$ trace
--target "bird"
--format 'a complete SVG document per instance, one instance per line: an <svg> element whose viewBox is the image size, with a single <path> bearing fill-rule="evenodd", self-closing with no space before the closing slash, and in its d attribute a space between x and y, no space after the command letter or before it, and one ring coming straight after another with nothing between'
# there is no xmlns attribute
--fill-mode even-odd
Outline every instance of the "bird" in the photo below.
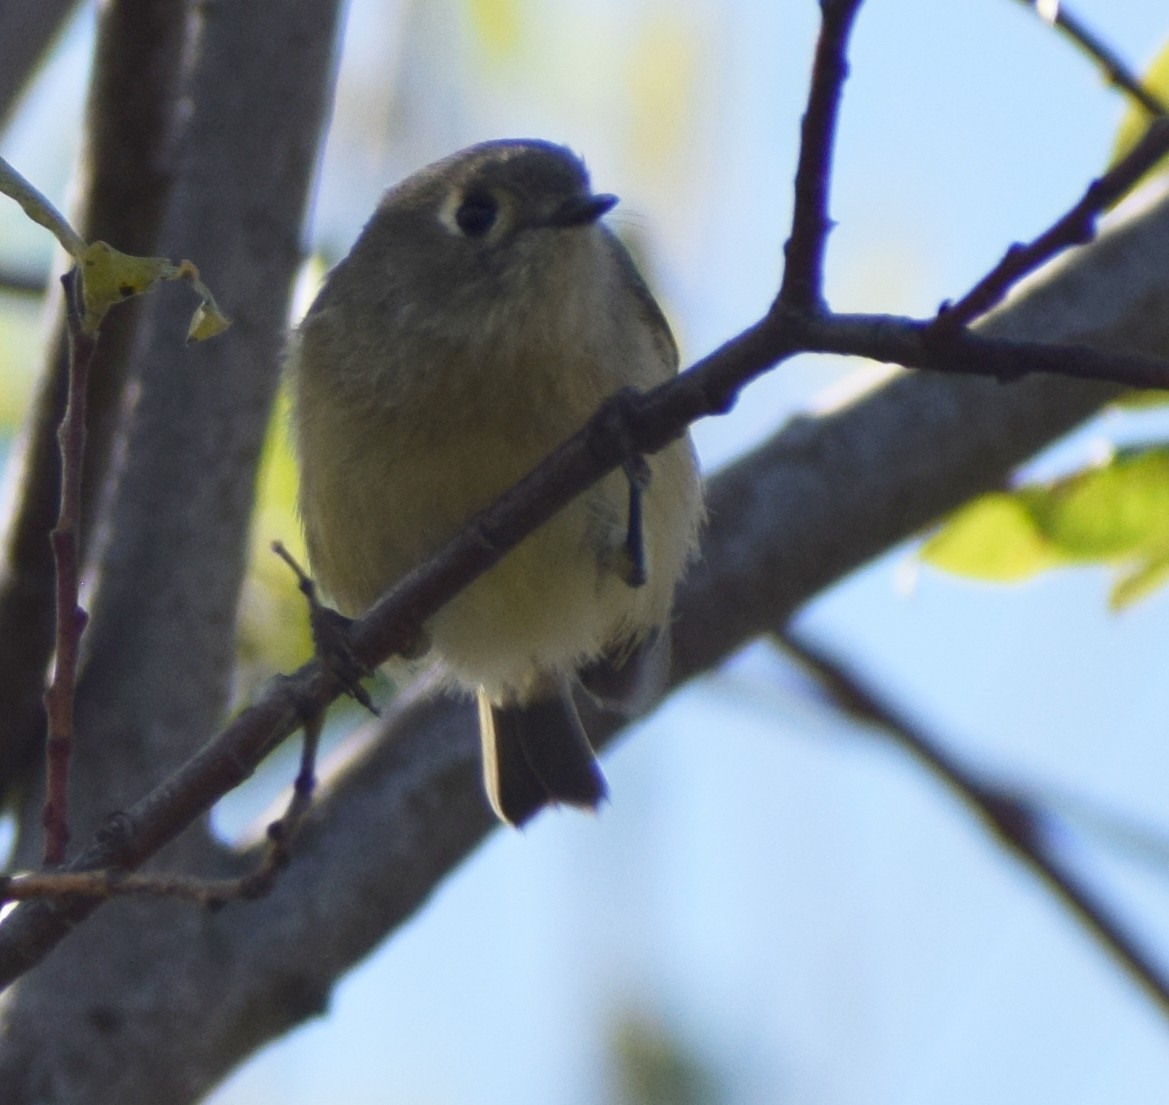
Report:
<svg viewBox="0 0 1169 1105"><path fill-rule="evenodd" d="M592 190L585 165L571 150L541 139L507 139L474 144L413 174L388 190L345 258L334 267L290 340L286 359L292 400L292 434L300 470L298 504L313 576L343 616L356 617L412 569L423 563L623 389L649 390L677 374L678 352L669 327L625 246L603 220L618 199ZM696 552L704 512L697 462L688 433L651 456L632 459L574 499L426 621L425 638L452 683L477 696L486 798L501 821L521 827L549 803L595 810L607 796L607 783L581 722L572 694L635 688L640 670L660 669L675 588Z"/></svg>

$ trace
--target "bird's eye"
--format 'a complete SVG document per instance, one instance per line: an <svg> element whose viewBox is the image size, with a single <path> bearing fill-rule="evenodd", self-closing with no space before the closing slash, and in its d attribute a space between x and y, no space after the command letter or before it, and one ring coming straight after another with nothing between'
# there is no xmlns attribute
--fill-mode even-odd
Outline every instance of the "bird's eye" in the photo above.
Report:
<svg viewBox="0 0 1169 1105"><path fill-rule="evenodd" d="M494 197L486 191L474 190L465 195L455 214L455 221L460 230L468 237L480 237L490 231L498 216L498 205Z"/></svg>

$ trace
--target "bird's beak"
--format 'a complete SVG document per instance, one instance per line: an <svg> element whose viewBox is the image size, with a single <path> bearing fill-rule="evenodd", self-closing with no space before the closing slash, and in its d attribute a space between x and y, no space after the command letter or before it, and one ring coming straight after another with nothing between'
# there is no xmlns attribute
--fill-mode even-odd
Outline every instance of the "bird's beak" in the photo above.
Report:
<svg viewBox="0 0 1169 1105"><path fill-rule="evenodd" d="M548 221L549 226L566 227L580 226L594 223L617 204L618 196L610 194L597 194L572 197L561 204L552 214Z"/></svg>

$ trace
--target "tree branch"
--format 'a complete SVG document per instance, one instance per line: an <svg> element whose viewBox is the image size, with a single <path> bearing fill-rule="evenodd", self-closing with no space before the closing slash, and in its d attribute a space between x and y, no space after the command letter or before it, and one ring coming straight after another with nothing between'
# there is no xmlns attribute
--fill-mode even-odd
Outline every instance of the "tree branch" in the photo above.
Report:
<svg viewBox="0 0 1169 1105"><path fill-rule="evenodd" d="M974 494L1002 483L1022 460L1119 393L1111 387L1040 377L1004 388L981 379L912 374L851 407L815 420L801 420L709 481L710 524L700 563L680 590L674 626L673 687L717 664L748 641L780 624L817 592ZM224 1015L210 1030L227 1041L247 1010L247 1038L230 1044L240 1056L320 1009L339 974L413 914L494 825L481 793L473 711L464 703L428 699L401 703L383 720L381 738L324 786L320 804L298 846L296 859L267 900L225 910L223 937L256 971L206 996ZM996 335L1020 340L1041 334L1108 347L1136 340L1141 349L1169 351L1169 291L1162 261L1169 247L1168 199L1155 210L1110 230L986 323ZM606 746L623 724L618 718L586 718L590 737ZM194 950L174 969L195 982L206 975L202 951ZM290 1006L279 999L290 991L300 999ZM344 906L357 899L364 905L358 912Z"/></svg>
<svg viewBox="0 0 1169 1105"><path fill-rule="evenodd" d="M392 734L329 788L299 842L296 859L269 899L204 917L173 903L25 903L0 924L0 980L9 981L34 963L41 967L8 993L8 1030L0 1046L0 1081L19 1103L48 1083L93 1105L132 1100L191 1101L259 1042L320 1009L337 976L415 908L486 832L491 822L481 793L472 725L465 707L417 700L398 711ZM95 623L85 697L96 753L114 749L108 764L92 759L85 770L87 819L121 805L70 869L133 868L179 834L339 687L316 663L278 684L211 742L186 759L222 698L225 597L238 582L238 494L253 457L235 434L239 405L253 422L266 377L244 356L231 367L254 387L241 405L231 372L198 383L222 394L215 404L176 368L151 382L177 391L169 407L150 395L128 439L128 455L152 466L151 479L122 481ZM706 559L682 589L675 637L676 681L707 668L758 633L768 631L824 586L978 491L1001 482L1019 461L1119 393L1119 387L1038 376L1007 388L985 381L928 374L901 379L860 405L821 419L802 421L712 481ZM746 381L798 349L800 332L781 307L672 384L645 396L620 396L584 431L356 624L353 651L374 664L413 636L416 625L578 491L634 451L659 449L697 415L725 410ZM1169 347L1169 290L1164 279L1169 213L1165 206L1106 235L987 323L982 336L999 341L1050 339L1163 354ZM322 67L298 62L297 49L320 46L322 34L294 22L304 9L285 4L276 25L258 5L215 6L209 28L232 76L290 74L291 85L242 92L277 111L256 121L266 139L305 108L292 106ZM220 232L242 238L271 212L271 196L250 207L237 201L258 188L254 173L275 168L253 157L218 180L194 177L217 200L207 219L212 247L240 264L240 297L263 296L253 281L264 266L227 250ZM113 1010L120 1032L102 1035L90 1014L95 1005ZM126 992L125 975L157 963L150 987ZM204 849L200 854L212 867L236 869L240 859ZM80 1051L93 1060L86 1071L63 1068L59 1056ZM179 468L213 466L211 493ZM151 556L180 566L176 579L161 578ZM149 764L178 767L154 789ZM199 90L212 101L233 82L218 70L219 86ZM183 617L172 641L158 641L177 609ZM272 38L280 63L254 61ZM197 428L193 440L174 425L189 414ZM245 463L215 468L217 457L242 454ZM264 314L244 333L266 339ZM308 174L299 161L276 186ZM120 714L128 684L142 697ZM88 923L63 945L62 938L85 917ZM254 19L243 35L231 18ZM237 284L212 271L217 287Z"/></svg>
<svg viewBox="0 0 1169 1105"><path fill-rule="evenodd" d="M883 696L857 672L813 643L788 631L779 639L784 648L826 687L838 707L858 720L876 725L979 814L991 834L1029 868L1102 945L1114 955L1165 1016L1169 1016L1169 977L1109 906L1076 872L1063 862L1050 843L1055 816L1024 792L996 783L976 773Z"/></svg>
<svg viewBox="0 0 1169 1105"><path fill-rule="evenodd" d="M822 20L814 61L808 103L802 122L800 152L795 181L795 197L791 234L785 246L785 265L779 300L793 311L820 311L823 306L823 266L827 237L832 225L828 210L828 201L837 122L844 83L848 72L847 52L848 38L862 0L821 0Z"/></svg>
<svg viewBox="0 0 1169 1105"><path fill-rule="evenodd" d="M943 305L935 324L939 331L951 331L968 324L1001 302L1006 293L1024 277L1064 250L1091 240L1095 233L1097 219L1132 188L1169 150L1169 118L1162 117L1153 121L1137 145L1107 173L1091 183L1080 200L1048 229L1026 246L1017 244L1010 247L999 264L957 302Z"/></svg>
<svg viewBox="0 0 1169 1105"><path fill-rule="evenodd" d="M1064 34L1096 65L1100 68L1109 84L1119 89L1149 112L1150 116L1164 115L1167 111L1166 105L1150 91L1119 55L1063 4L1057 3L1053 25ZM1024 6L1030 9L1046 22L1053 22L1043 13L1041 0L1017 0Z"/></svg>
<svg viewBox="0 0 1169 1105"><path fill-rule="evenodd" d="M87 618L79 600L80 580L82 472L86 431L86 406L89 378L97 337L85 332L81 324L81 276L75 267L64 277L70 328L70 356L66 406L59 432L62 480L59 515L51 536L56 575L55 660L53 676L44 699L48 721L46 796L42 821L45 832L44 863L53 867L63 862L69 835L67 810L68 770L74 735L74 701L81 635Z"/></svg>
<svg viewBox="0 0 1169 1105"><path fill-rule="evenodd" d="M801 350L862 357L903 367L955 374L989 377L1006 384L1040 372L1071 379L1092 380L1141 389L1169 389L1169 358L1133 352L1104 350L1080 343L1040 343L992 338L967 330L938 333L932 321L919 321L889 316L836 314L791 319L792 340Z"/></svg>
<svg viewBox="0 0 1169 1105"><path fill-rule="evenodd" d="M709 498L713 526L704 559L682 590L675 636L675 679L686 679L786 617L821 588L973 494L1003 482L1010 470L1041 444L1075 424L1118 391L1043 377L1005 389L982 381L917 376L897 382L863 404L819 421L800 423L712 482ZM137 866L249 773L258 761L341 689L315 661L272 689L154 791L127 809L116 833L106 833L71 863L68 870ZM595 475L623 447L642 448L635 417L617 434L582 431L437 557L404 581L354 625L353 648L359 660L372 667L412 637L414 628L475 570L482 571L556 507L567 483ZM1104 344L1131 339L1134 314L1144 318L1169 238L1169 200L1155 211L1120 228L1084 250L1078 266L1066 266L990 324L999 333L1045 332ZM0 982L8 983L44 955L95 903L22 905L0 928ZM749 370L761 355L759 331L750 331L702 363L715 378ZM1157 331L1146 336L1145 348L1169 348L1168 311L1152 313ZM476 772L466 771L471 793L459 806L481 803ZM646 441L659 441L663 427L651 423ZM694 384L666 385L688 395ZM1124 296L1094 294L1103 285ZM840 517L853 520L842 535ZM1158 293L1169 307L1169 288Z"/></svg>

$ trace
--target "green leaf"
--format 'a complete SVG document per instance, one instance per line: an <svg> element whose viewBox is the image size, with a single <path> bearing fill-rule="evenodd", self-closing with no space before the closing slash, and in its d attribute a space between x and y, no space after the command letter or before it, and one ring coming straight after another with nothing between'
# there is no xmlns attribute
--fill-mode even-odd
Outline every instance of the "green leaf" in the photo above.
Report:
<svg viewBox="0 0 1169 1105"><path fill-rule="evenodd" d="M920 555L925 562L954 574L988 582L1016 582L1053 567L1056 562L1022 495L1002 492L981 496L956 511L941 529L925 542Z"/></svg>
<svg viewBox="0 0 1169 1105"><path fill-rule="evenodd" d="M1134 555L1169 541L1169 449L1157 448L1117 455L1109 464L1076 474L1051 485L1045 493L1032 494L1031 510L1041 531L1056 550L1065 557L1081 561L1109 560Z"/></svg>
<svg viewBox="0 0 1169 1105"><path fill-rule="evenodd" d="M989 582L1013 582L1058 566L1095 563L1112 567L1118 575L1109 599L1113 608L1120 609L1151 593L1169 579L1169 447L1154 446L1117 453L1107 464L1088 469L1045 485L1031 485L1010 493L1000 492L982 496L958 510L922 548L922 560L951 573Z"/></svg>

